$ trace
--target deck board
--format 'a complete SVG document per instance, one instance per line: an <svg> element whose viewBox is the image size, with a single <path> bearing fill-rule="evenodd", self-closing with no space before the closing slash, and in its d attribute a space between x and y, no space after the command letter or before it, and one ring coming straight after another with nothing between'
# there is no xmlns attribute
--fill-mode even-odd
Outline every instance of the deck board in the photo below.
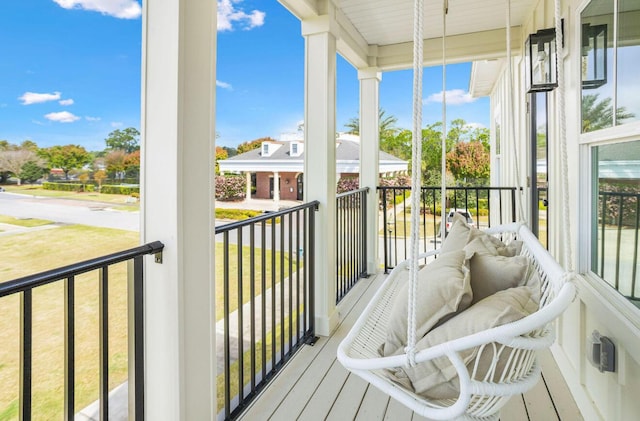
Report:
<svg viewBox="0 0 640 421"><path fill-rule="evenodd" d="M357 421L383 421L390 399L390 397L372 385L368 385L366 392L355 419Z"/></svg>
<svg viewBox="0 0 640 421"><path fill-rule="evenodd" d="M249 421L256 420L362 420L425 421L423 417L418 416L398 402L343 368L335 357L338 346L384 279L384 274L372 278L359 282L339 307L340 316L343 320L331 337L319 339L314 346L306 346L302 348L247 410L240 419ZM544 377L529 393L513 397L505 406L500 415L501 421L552 421L583 420L549 350L539 353Z"/></svg>
<svg viewBox="0 0 640 421"><path fill-rule="evenodd" d="M336 421L341 421L345 419L355 419L363 402L367 390L368 384L361 378L352 374L349 374L347 379L332 407L328 415L327 420Z"/></svg>

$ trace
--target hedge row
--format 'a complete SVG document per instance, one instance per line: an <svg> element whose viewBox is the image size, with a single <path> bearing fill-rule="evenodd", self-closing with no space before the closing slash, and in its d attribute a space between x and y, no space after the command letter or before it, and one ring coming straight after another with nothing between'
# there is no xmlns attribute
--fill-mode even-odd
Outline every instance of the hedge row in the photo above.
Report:
<svg viewBox="0 0 640 421"><path fill-rule="evenodd" d="M95 186L91 184L66 183L61 183L45 182L42 185L43 189L48 190L64 191L83 192L91 192L95 191Z"/></svg>
<svg viewBox="0 0 640 421"><path fill-rule="evenodd" d="M42 185L43 189L50 190L64 191L83 192L93 192L98 190L93 184L63 183L44 182ZM131 195L135 197L139 197L139 187L135 186L105 185L100 188L100 193L107 194L112 194Z"/></svg>
<svg viewBox="0 0 640 421"><path fill-rule="evenodd" d="M134 193L139 193L140 189L136 186L131 186L109 185L103 185L100 190L101 193L106 194L112 194L131 195Z"/></svg>

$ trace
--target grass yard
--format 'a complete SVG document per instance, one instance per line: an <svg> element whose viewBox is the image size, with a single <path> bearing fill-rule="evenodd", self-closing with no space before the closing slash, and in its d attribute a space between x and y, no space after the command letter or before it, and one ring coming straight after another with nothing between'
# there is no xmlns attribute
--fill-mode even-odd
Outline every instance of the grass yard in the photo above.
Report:
<svg viewBox="0 0 640 421"><path fill-rule="evenodd" d="M29 218L25 219L21 219L9 216L0 215L0 223L4 223L24 227L34 227L52 224L54 222L46 220Z"/></svg>
<svg viewBox="0 0 640 421"><path fill-rule="evenodd" d="M265 250L265 254L267 265L263 268L260 264L260 249L256 249L255 276L251 277L249 272L250 264L250 248L244 245L242 254L243 262L242 267L244 268L243 272L242 281L243 303L247 303L250 299L250 294L251 283L253 282L256 296L262 293L261 288L261 281L263 269L265 273L267 288L270 288L273 269L271 265L272 250ZM223 247L223 243L216 243L216 263L215 267L216 291L216 321L221 320L224 316L224 282ZM238 249L236 245L230 243L229 248L229 306L231 313L238 308ZM281 252L276 252L275 257L276 263L275 267L276 279L276 285L281 281ZM287 252L284 256L284 278L289 278L289 257ZM292 272L295 273L297 266L295 260L292 264Z"/></svg>
<svg viewBox="0 0 640 421"><path fill-rule="evenodd" d="M61 227L53 231L34 231L0 238L0 255L3 261L0 271L0 282L62 266L133 247L139 243L138 234L134 232L75 225ZM62 281L34 289L33 339L33 414L35 419L60 419L63 412L64 354L64 286ZM76 340L76 412L98 398L99 361L98 352L98 272L92 272L77 277L75 283ZM0 421L18 420L19 366L20 340L20 301L18 296L0 298L0 413ZM110 388L115 388L127 378L126 263L111 267L109 273ZM220 320L224 313L222 244L216 244L216 320ZM237 246L230 244L230 311L234 311L238 304L237 271ZM243 274L243 303L248 301L251 282L255 283L255 295L261 294L260 282L263 269L256 263L256 274L252 279L246 269ZM275 270L277 283L281 282L281 258L284 258L284 277L289 277L289 256L275 251ZM264 269L268 288L271 284L271 250L265 250L267 264ZM243 267L249 268L249 246L243 248ZM15 220L5 217L0 221L10 223L33 223L37 220ZM293 272L298 267L292 262ZM39 221L43 224L50 221Z"/></svg>
<svg viewBox="0 0 640 421"><path fill-rule="evenodd" d="M39 231L9 236L0 238L0 254L3 262L0 272L0 282L31 274L132 247L138 244L138 233L77 225L62 227L53 231ZM33 318L33 419L59 420L63 413L64 355L64 291L62 282L36 288L33 294L34 309ZM76 412L98 398L98 293L97 272L92 272L76 278ZM0 299L0 400L0 421L18 419L20 297L13 296ZM110 269L110 291L109 298L110 312L109 327L112 334L110 338L110 387L115 387L124 381L127 375L126 264L119 264Z"/></svg>

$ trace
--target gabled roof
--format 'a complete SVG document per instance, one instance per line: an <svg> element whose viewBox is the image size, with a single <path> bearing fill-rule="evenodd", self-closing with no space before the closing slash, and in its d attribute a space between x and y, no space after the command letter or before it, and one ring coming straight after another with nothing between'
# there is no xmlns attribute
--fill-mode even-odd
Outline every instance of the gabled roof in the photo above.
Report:
<svg viewBox="0 0 640 421"><path fill-rule="evenodd" d="M281 146L268 156L262 156L262 148L257 148L252 150L218 162L221 171L280 171L284 172L295 171L302 172L304 165L304 151L298 156L290 156L290 142L269 142ZM359 172L359 153L360 143L352 140L337 139L336 158L337 171L341 173ZM406 171L408 167L408 162L382 151L379 151L380 172Z"/></svg>

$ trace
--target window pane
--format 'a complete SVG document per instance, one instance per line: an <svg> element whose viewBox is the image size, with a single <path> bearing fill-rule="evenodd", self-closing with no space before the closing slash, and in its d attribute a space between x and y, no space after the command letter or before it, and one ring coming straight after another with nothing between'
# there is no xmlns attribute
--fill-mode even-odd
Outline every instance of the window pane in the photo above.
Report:
<svg viewBox="0 0 640 421"><path fill-rule="evenodd" d="M613 67L613 24L614 2L610 1L592 1L582 12L581 16L582 40L581 38L582 52L582 132L588 132L613 126L613 85L612 81Z"/></svg>
<svg viewBox="0 0 640 421"><path fill-rule="evenodd" d="M594 204L593 238L592 261L591 266L593 271L622 294L636 303L640 304L640 263L639 259L640 191L640 140L622 143L593 147L594 189L594 198L598 198Z"/></svg>
<svg viewBox="0 0 640 421"><path fill-rule="evenodd" d="M638 70L640 66L640 0L619 0L617 64L617 111L616 115L617 125L640 120L640 78L638 78Z"/></svg>

